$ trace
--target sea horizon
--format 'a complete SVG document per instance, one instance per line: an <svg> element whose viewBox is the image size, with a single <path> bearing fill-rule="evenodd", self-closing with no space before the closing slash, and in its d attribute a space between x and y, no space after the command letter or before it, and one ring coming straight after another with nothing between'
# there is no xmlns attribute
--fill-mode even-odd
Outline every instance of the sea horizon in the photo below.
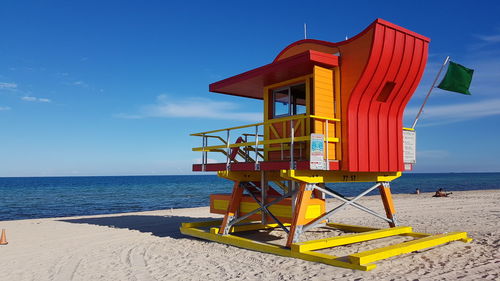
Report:
<svg viewBox="0 0 500 281"><path fill-rule="evenodd" d="M75 177L152 177L156 176L160 177L169 176L208 176L217 175L217 172L206 172L202 173L200 172L196 173L194 172L191 174L134 174L100 175L49 175L27 176L0 176L0 179L5 178L52 178ZM405 175L414 174L491 174L500 173L500 171L496 171L466 172L419 172L405 171L401 177Z"/></svg>
<svg viewBox="0 0 500 281"><path fill-rule="evenodd" d="M209 206L209 195L213 193L231 193L232 183L213 174L203 174L201 175L148 175L106 176L8 177L0 177L0 191L4 195L0 199L0 204L3 208L0 214L0 221L9 220L77 216L107 214L159 210L164 209ZM414 193L417 187L422 192L433 192L440 188L451 191L500 189L500 172L488 172L476 173L407 173L390 183L393 194L407 193ZM347 196L355 196L370 186L370 183L335 183L328 186ZM379 194L376 190L369 194Z"/></svg>

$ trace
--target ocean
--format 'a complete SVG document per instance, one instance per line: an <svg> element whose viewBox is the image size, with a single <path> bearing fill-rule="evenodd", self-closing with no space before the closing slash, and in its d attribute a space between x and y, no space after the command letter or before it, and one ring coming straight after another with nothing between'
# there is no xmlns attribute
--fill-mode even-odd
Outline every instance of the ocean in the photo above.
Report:
<svg viewBox="0 0 500 281"><path fill-rule="evenodd" d="M205 206L209 205L209 193L229 193L232 187L231 182L221 179L214 175L187 175L185 176L107 176L85 177L20 177L0 178L0 220L10 220L57 217L132 212L176 208L183 208ZM456 191L490 189L500 189L500 173L432 173L426 174L406 174L391 183L392 193L413 193L417 187L423 192L432 192L439 188L443 188L447 191ZM354 196L370 186L370 183L342 183L340 184L329 184L333 189L348 196ZM372 194L379 194L376 190Z"/></svg>

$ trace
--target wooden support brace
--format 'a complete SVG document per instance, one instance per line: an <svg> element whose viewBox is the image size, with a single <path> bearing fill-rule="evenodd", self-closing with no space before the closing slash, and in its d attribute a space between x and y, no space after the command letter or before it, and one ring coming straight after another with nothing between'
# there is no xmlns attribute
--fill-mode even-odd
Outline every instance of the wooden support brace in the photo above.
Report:
<svg viewBox="0 0 500 281"><path fill-rule="evenodd" d="M304 220L307 209L308 203L311 200L312 190L306 190L307 184L305 183L300 183L299 191L298 191L296 204L295 206L290 229L290 233L289 231L286 247L291 247L291 245L294 241L294 239L297 233L298 227L299 227L305 224L305 220Z"/></svg>
<svg viewBox="0 0 500 281"><path fill-rule="evenodd" d="M382 184L378 187L381 195L385 211L388 219L394 221L389 223L390 227L395 227L394 219L395 211L389 184L387 183L383 183L385 184Z"/></svg>
<svg viewBox="0 0 500 281"><path fill-rule="evenodd" d="M232 192L231 197L228 208L224 216L222 223L220 227L219 233L224 234L224 231L231 219L237 214L240 204L244 189L241 185L239 181L234 181L233 191Z"/></svg>

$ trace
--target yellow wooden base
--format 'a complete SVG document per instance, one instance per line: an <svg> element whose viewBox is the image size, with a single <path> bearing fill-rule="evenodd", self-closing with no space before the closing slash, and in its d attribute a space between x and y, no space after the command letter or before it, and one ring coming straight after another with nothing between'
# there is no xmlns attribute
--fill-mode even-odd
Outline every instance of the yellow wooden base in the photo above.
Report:
<svg viewBox="0 0 500 281"><path fill-rule="evenodd" d="M354 254L348 256L348 259L352 262L356 264L366 264L372 262L407 253L423 249L432 247L449 242L459 240L467 239L467 233L463 232L452 232L446 234L432 235L427 237L389 246Z"/></svg>
<svg viewBox="0 0 500 281"><path fill-rule="evenodd" d="M385 229L375 230L354 234L345 235L322 239L296 243L292 245L291 250L301 252L315 250L350 244L377 239L407 233L412 231L412 227L397 227Z"/></svg>
<svg viewBox="0 0 500 281"><path fill-rule="evenodd" d="M199 238L252 250L327 264L339 267L368 271L377 267L372 262L426 248L432 247L454 241L469 242L473 240L464 232L457 232L435 235L419 233L413 233L411 227L399 227L386 229L382 229L333 223L328 223L327 226L346 231L359 233L329 238L309 241L292 244L291 249L283 246L266 242L261 242L245 238L230 234L226 235L220 235L218 231L222 220L215 220L204 222L183 223L180 230L183 234ZM396 235L411 236L418 238L411 241L349 255L346 257L338 257L313 251L332 247L377 239ZM279 226L276 224L245 223L247 224L232 227L229 233L233 233L243 231L274 228Z"/></svg>

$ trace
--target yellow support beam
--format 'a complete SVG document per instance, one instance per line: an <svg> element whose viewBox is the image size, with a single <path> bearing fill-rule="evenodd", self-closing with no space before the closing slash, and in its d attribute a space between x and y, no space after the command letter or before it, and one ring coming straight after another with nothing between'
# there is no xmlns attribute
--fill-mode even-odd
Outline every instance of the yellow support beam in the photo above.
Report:
<svg viewBox="0 0 500 281"><path fill-rule="evenodd" d="M313 262L317 262L344 268L360 270L365 271L369 271L377 267L375 264L362 265L358 265L343 261L342 258L322 253L314 252L313 251L297 252L290 251L292 257L301 259Z"/></svg>
<svg viewBox="0 0 500 281"><path fill-rule="evenodd" d="M356 243L366 241L378 239L412 232L412 228L405 226L401 226L392 228L369 231L355 234L345 235L334 237L304 242L292 244L291 248L293 252L294 251L302 252L328 248L344 245Z"/></svg>
<svg viewBox="0 0 500 281"><path fill-rule="evenodd" d="M281 170L281 177L285 179L299 181L309 183L316 183L339 182L389 182L401 176L402 172L351 172L337 171L315 170Z"/></svg>
<svg viewBox="0 0 500 281"><path fill-rule="evenodd" d="M181 227L180 230L182 234L188 235L217 242L232 245L243 248L280 255L285 256L289 256L288 252L290 252L289 250L281 246L258 242L248 239L232 235L221 235L215 234L196 228L187 228Z"/></svg>
<svg viewBox="0 0 500 281"><path fill-rule="evenodd" d="M471 239L467 237L467 232L451 232L449 233L429 236L427 237L389 246L349 255L348 258L352 263L360 265L365 264L395 256L443 244L453 241L460 240L464 242L470 242Z"/></svg>
<svg viewBox="0 0 500 281"><path fill-rule="evenodd" d="M280 171L268 171L269 175L269 181L276 181L293 180L310 183L343 182L370 182L391 181L401 176L401 172L390 172L386 173L374 172L359 172L353 173L341 171L311 170L282 170ZM260 181L260 171L218 171L217 173L219 177L231 180L246 181Z"/></svg>

